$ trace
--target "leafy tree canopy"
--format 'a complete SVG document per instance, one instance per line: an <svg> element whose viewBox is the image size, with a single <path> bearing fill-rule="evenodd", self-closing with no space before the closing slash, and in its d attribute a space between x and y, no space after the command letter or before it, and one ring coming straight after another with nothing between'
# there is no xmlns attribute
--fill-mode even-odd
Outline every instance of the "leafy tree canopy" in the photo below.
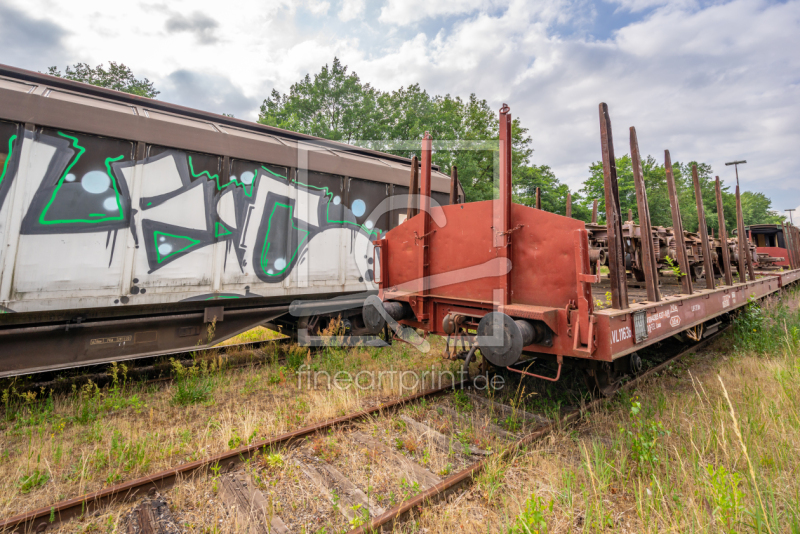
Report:
<svg viewBox="0 0 800 534"><path fill-rule="evenodd" d="M688 163L673 162L672 168L682 222L686 231L697 232L699 228L696 202L691 167L696 164L707 225L717 236L719 229L714 178L710 165L693 161ZM644 180L647 193L652 225L657 226L672 226L672 217L664 164L658 163L654 157L648 155L642 162ZM741 194L745 225L765 223L779 223L785 219L772 209L770 200L762 193L745 192ZM619 194L623 218L627 218L630 209L635 221L639 220L633 179L632 160L628 154L616 159ZM604 180L602 162L598 161L589 166L590 175L579 192L582 197L581 202L590 209L593 200L598 198L600 218L605 219ZM722 205L726 228L730 236L736 226L735 194L721 180Z"/></svg>
<svg viewBox="0 0 800 534"><path fill-rule="evenodd" d="M406 156L420 153L420 141L427 130L435 141L447 141L444 147L435 148L431 159L446 172L455 164L468 201L488 199L495 194L494 179L497 143L485 143L498 140L498 114L473 94L466 100L459 97L431 95L417 84L386 92L380 91L363 82L335 57L333 63L293 84L286 95L274 90L261 106L259 122L286 129ZM515 119L512 125L512 162L515 175L528 166L531 150L527 130Z"/></svg>
<svg viewBox="0 0 800 534"><path fill-rule="evenodd" d="M67 66L63 74L54 66L48 68L47 74L110 89L150 98L155 98L159 93L147 78L137 79L129 68L122 63L110 62L107 70L102 64L93 68L85 63L77 63L72 66Z"/></svg>

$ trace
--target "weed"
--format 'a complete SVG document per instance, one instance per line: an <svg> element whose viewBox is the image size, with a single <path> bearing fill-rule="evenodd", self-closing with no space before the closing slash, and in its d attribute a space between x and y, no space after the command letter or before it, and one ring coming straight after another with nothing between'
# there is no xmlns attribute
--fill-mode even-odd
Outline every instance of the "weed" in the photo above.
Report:
<svg viewBox="0 0 800 534"><path fill-rule="evenodd" d="M367 508L363 508L361 504L356 504L351 507L351 509L354 513L354 517L349 522L351 528L353 529L357 528L366 523L369 519L369 512Z"/></svg>
<svg viewBox="0 0 800 534"><path fill-rule="evenodd" d="M734 526L737 515L744 510L743 501L744 493L738 488L743 479L740 474L727 471L724 466L715 467L711 465L706 465L707 483L712 499L712 515L719 524L721 528L728 532L736 532Z"/></svg>
<svg viewBox="0 0 800 534"><path fill-rule="evenodd" d="M173 388L173 396L171 401L173 405L186 405L209 402L213 396L213 392L216 386L216 380L212 374L216 367L213 362L210 367L205 360L195 364L188 368L184 367L178 362L171 358L172 365L176 378Z"/></svg>
<svg viewBox="0 0 800 534"><path fill-rule="evenodd" d="M17 484L19 488L20 493L26 494L33 490L43 486L49 481L50 477L49 473L45 470L41 470L36 468L27 475L22 475L19 479Z"/></svg>
<svg viewBox="0 0 800 534"><path fill-rule="evenodd" d="M466 393L462 390L456 390L453 396L453 402L457 411L462 412L468 412L472 410L473 406L471 401Z"/></svg>
<svg viewBox="0 0 800 534"><path fill-rule="evenodd" d="M404 499L408 499L420 493L421 489L419 483L416 481L411 482L407 481L405 477L403 477L400 482L400 487L404 495Z"/></svg>
<svg viewBox="0 0 800 534"><path fill-rule="evenodd" d="M667 264L673 272L677 279L687 275L681 271L680 267L672 257L666 255L665 260Z"/></svg>
<svg viewBox="0 0 800 534"><path fill-rule="evenodd" d="M273 469L277 469L282 468L284 464L284 460L282 455L277 453L273 453L265 456L265 461L267 466Z"/></svg>
<svg viewBox="0 0 800 534"><path fill-rule="evenodd" d="M652 468L659 463L657 444L661 437L669 435L669 431L664 430L662 421L655 422L650 418L642 417L641 408L641 403L634 399L631 403L629 412L630 430L620 425L620 432L627 442L634 459L641 467L646 465Z"/></svg>
<svg viewBox="0 0 800 534"><path fill-rule="evenodd" d="M507 530L507 534L545 534L547 531L547 523L545 517L545 511L553 512L554 502L551 500L546 506L543 498L532 495L526 500L524 508L511 527Z"/></svg>

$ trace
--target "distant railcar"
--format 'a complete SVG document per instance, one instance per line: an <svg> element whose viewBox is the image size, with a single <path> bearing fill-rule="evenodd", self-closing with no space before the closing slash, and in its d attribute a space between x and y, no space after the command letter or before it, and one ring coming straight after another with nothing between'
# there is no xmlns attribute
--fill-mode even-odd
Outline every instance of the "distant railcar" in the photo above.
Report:
<svg viewBox="0 0 800 534"><path fill-rule="evenodd" d="M756 247L756 252L758 256L758 266L762 269L772 269L790 266L788 252L783 225L777 224L760 224L746 227L746 231L751 241Z"/></svg>
<svg viewBox="0 0 800 534"><path fill-rule="evenodd" d="M290 303L298 299L339 299L338 313L348 305L343 296L376 293L373 240L404 220L411 160L404 158L5 66L0 68L0 377L163 353L208 344L207 326L215 324L214 343L268 321L280 321L291 329L300 318L288 314ZM434 169L432 197L441 204L449 203L450 178Z"/></svg>

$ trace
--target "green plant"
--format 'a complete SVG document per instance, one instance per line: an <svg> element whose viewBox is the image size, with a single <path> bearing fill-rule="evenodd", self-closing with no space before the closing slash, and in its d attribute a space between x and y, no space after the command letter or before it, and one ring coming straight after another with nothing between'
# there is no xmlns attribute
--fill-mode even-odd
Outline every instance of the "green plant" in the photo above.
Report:
<svg viewBox="0 0 800 534"><path fill-rule="evenodd" d="M351 507L351 509L354 513L354 517L349 521L350 526L354 529L359 527L366 523L369 519L369 512L367 508L363 508L361 504L356 504Z"/></svg>
<svg viewBox="0 0 800 534"><path fill-rule="evenodd" d="M400 486L402 491L405 499L411 498L419 493L421 489L418 481L408 482L404 476L400 482Z"/></svg>
<svg viewBox="0 0 800 534"><path fill-rule="evenodd" d="M206 361L202 361L198 366L197 362L190 367L186 368L178 362L171 358L172 365L176 378L173 390L172 404L177 405L187 405L206 402L210 401L214 390L216 386L216 381L212 373L216 370L216 364L212 362L210 366Z"/></svg>
<svg viewBox="0 0 800 534"><path fill-rule="evenodd" d="M676 263L674 259L669 256L665 256L665 261L677 278L679 278L687 274L681 271L680 266Z"/></svg>
<svg viewBox="0 0 800 534"><path fill-rule="evenodd" d="M740 474L728 471L723 465L716 468L712 465L707 465L706 469L708 493L710 493L712 509L711 513L722 529L730 533L738 531L734 528L737 515L744 511L743 499L745 494L738 487L744 479Z"/></svg>
<svg viewBox="0 0 800 534"><path fill-rule="evenodd" d="M453 397L453 402L457 411L462 412L467 412L473 409L472 403L465 391L459 389L454 392Z"/></svg>
<svg viewBox="0 0 800 534"><path fill-rule="evenodd" d="M523 510L517 518L512 526L507 530L507 534L545 534L547 531L547 523L545 517L545 511L552 512L554 504L552 500L546 505L543 499L532 494L526 501Z"/></svg>
<svg viewBox="0 0 800 534"><path fill-rule="evenodd" d="M267 465L271 468L275 469L276 468L282 468L284 464L284 460L282 455L277 453L273 453L266 456L265 460Z"/></svg>
<svg viewBox="0 0 800 534"><path fill-rule="evenodd" d="M632 398L629 414L630 420L630 429L620 426L620 432L627 441L633 457L640 467L646 465L652 467L656 466L659 462L658 449L657 445L660 438L669 435L669 431L664 430L663 425L660 421L656 422L647 417L643 417L641 403Z"/></svg>
<svg viewBox="0 0 800 534"><path fill-rule="evenodd" d="M49 472L36 468L27 475L22 475L19 479L17 484L21 493L26 494L35 489L44 486L49 481L50 477Z"/></svg>

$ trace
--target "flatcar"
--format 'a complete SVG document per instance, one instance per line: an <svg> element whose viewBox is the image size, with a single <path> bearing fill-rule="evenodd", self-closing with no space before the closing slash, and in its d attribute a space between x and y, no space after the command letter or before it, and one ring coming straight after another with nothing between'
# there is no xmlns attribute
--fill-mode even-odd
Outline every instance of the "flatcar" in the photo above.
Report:
<svg viewBox="0 0 800 534"><path fill-rule="evenodd" d="M268 321L282 323L291 331L300 318L289 313L292 301L336 298L338 314L376 292L373 241L404 219L412 159L378 152L11 67L0 66L0 377L162 354L218 342ZM450 177L433 168L432 199L446 205L452 193Z"/></svg>
<svg viewBox="0 0 800 534"><path fill-rule="evenodd" d="M672 240L671 257L677 258L671 277L659 276L655 241L642 239L641 262L644 287L634 287L627 277L633 222L626 233L620 209L611 124L607 106L601 103L599 113L608 225L605 230L609 272L607 276L589 266L602 258L592 255L587 227L582 221L512 202L511 114L507 105L500 109L499 199L425 209L376 240L384 268L378 277L380 293L365 300L363 315L368 326L377 330L388 324L397 331L408 327L459 339L466 370L479 349L484 373L495 367L550 381L560 380L563 364L581 368L592 391L611 396L625 375L642 371L640 350L674 337L697 341L719 330L722 321L731 313L800 279L800 240L789 237L790 269L766 275L755 271L745 255L732 259L727 246L720 247L722 260L720 279L712 262L701 263L702 280L694 280L690 272L694 239ZM641 235L652 234L649 211L635 128L630 128L630 142ZM699 228L694 256L713 257L696 167L693 173ZM668 151L664 151L675 236L685 235ZM423 199L430 185L431 140L423 140ZM749 250L740 203L736 204L741 250ZM528 369L535 363L552 362L550 374L532 374ZM741 263L734 279L732 261ZM720 228L725 228L724 216L719 214Z"/></svg>

